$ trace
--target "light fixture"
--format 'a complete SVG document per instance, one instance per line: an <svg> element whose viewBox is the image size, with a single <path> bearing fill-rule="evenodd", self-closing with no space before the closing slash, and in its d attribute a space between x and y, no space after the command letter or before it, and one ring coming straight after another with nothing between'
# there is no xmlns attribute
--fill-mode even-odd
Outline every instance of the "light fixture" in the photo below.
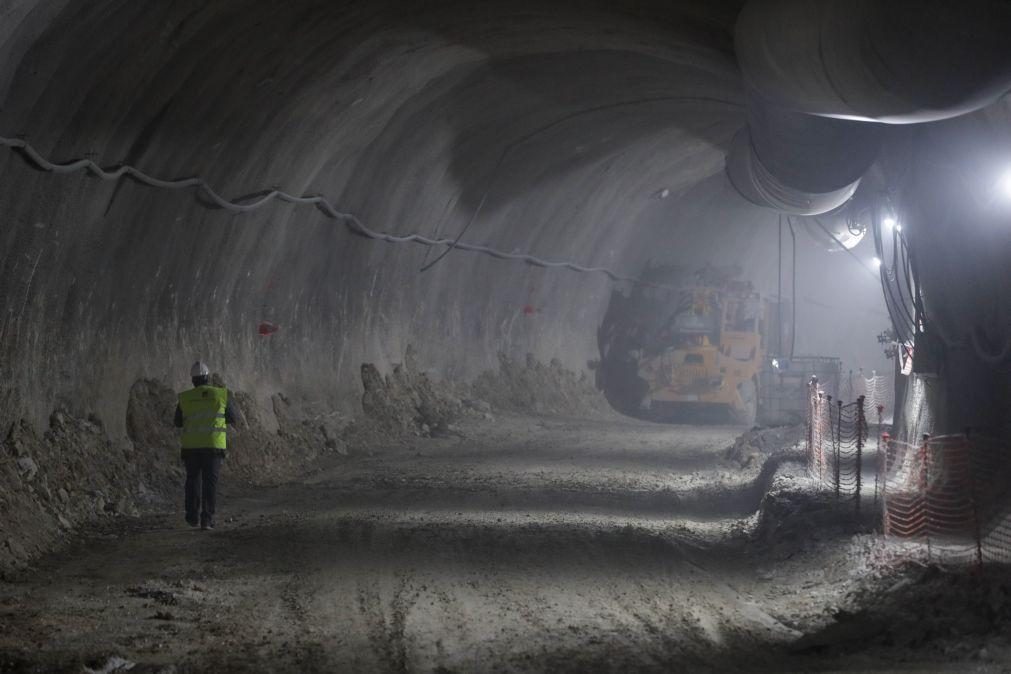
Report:
<svg viewBox="0 0 1011 674"><path fill-rule="evenodd" d="M773 358L771 364L773 368L778 369L779 369L780 365L779 360L775 358Z"/></svg>
<svg viewBox="0 0 1011 674"><path fill-rule="evenodd" d="M896 224L895 229L897 230L895 231L901 232L902 230L903 229L901 224Z"/></svg>
<svg viewBox="0 0 1011 674"><path fill-rule="evenodd" d="M882 260L877 257L872 258L872 263L875 268L880 268L882 264Z"/></svg>
<svg viewBox="0 0 1011 674"><path fill-rule="evenodd" d="M888 229L890 231L897 226L896 218L888 216L883 219L883 223Z"/></svg>

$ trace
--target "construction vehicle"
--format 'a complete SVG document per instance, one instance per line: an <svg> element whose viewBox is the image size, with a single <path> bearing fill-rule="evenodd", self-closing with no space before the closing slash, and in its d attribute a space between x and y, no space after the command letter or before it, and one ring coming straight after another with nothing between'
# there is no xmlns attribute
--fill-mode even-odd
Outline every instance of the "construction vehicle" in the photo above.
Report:
<svg viewBox="0 0 1011 674"><path fill-rule="evenodd" d="M826 356L792 355L792 309L789 303L762 296L749 282L739 280L739 268L706 266L698 271L671 265L646 265L640 282L627 294L615 289L597 335L600 357L594 364L597 384L612 405L622 413L658 421L723 422L781 425L799 423L805 418L810 377L818 376L823 390L836 397L841 375L840 359Z"/></svg>
<svg viewBox="0 0 1011 674"><path fill-rule="evenodd" d="M677 298L673 311L653 334L645 336L638 360L638 375L649 387L641 404L649 409L649 417L666 420L704 415L711 418L722 416L737 423L753 425L758 414L760 376L767 362L769 328L775 329L775 305L759 295L749 282L724 280L716 285L698 285L671 292L671 299Z"/></svg>

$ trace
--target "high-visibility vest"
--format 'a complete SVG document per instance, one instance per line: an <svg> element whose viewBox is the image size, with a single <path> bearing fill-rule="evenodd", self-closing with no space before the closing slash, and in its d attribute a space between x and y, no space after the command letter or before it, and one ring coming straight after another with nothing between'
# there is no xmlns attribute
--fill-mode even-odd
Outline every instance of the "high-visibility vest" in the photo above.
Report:
<svg viewBox="0 0 1011 674"><path fill-rule="evenodd" d="M183 420L182 449L226 449L226 420L225 413L228 402L228 389L209 386L199 386L179 394L179 405L182 412Z"/></svg>

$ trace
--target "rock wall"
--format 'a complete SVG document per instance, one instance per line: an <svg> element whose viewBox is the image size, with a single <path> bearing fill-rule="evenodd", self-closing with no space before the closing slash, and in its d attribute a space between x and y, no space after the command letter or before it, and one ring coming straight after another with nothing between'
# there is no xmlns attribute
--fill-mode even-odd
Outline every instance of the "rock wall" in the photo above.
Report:
<svg viewBox="0 0 1011 674"><path fill-rule="evenodd" d="M201 175L222 194L237 199L276 187L295 194L322 194L378 231L452 238L465 229L464 241L637 275L648 261L739 266L763 291L775 290L776 217L741 200L723 178L724 152L743 122L743 95L732 51L732 28L742 1L574 0L413 3L406 0L272 3L261 0L186 1L151 7L119 0L9 0L0 11L0 136L22 136L55 161L87 156L108 167L127 163L164 179ZM388 368L413 343L420 367L438 379L468 381L498 364L497 353L519 362L528 354L579 373L596 357L596 332L615 284L601 275L537 268L456 250L425 272L441 250L365 240L313 207L277 203L241 216L213 207L200 194L155 189L137 183L41 173L18 153L0 149L0 405L0 428L24 416L41 427L54 407L104 418L113 437L127 438L122 412L134 381L153 378L181 388L189 363L200 356L268 411L277 390L350 414L358 411L361 362ZM885 321L872 279L843 294L853 261L818 255L802 240L799 350L842 355L862 367L879 351L872 337ZM839 328L838 315L856 307L870 313Z"/></svg>
<svg viewBox="0 0 1011 674"><path fill-rule="evenodd" d="M663 223L671 208L653 196L662 188L671 193L722 171L723 146L741 122L740 91L729 48L737 2L633 3L619 9L602 2L358 2L185 1L152 7L118 0L87 2L16 1L6 3L0 66L0 136L21 135L56 160L88 156L105 165L127 163L166 179L200 175L231 199L276 186L296 194L323 194L376 230L453 237L472 221L464 240L635 274L650 247L637 237L647 225ZM0 160L0 427L24 416L40 426L55 406L105 419L112 436L127 437L122 414L133 381L155 378L179 389L191 362L199 356L270 410L269 392L279 390L353 414L361 392L358 365L368 361L386 369L413 343L424 368L440 379L469 380L496 363L499 351L521 360L528 353L578 371L594 356L596 325L612 284L603 276L534 268L456 250L427 272L418 271L441 251L363 240L315 208L276 203L247 215L231 215L189 191L163 191L136 183L40 173L16 153L2 149Z"/></svg>

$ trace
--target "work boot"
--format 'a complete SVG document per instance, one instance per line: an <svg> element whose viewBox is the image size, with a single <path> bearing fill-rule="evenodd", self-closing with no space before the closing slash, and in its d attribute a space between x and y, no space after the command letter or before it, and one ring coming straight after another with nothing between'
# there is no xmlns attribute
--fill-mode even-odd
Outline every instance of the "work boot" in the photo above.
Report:
<svg viewBox="0 0 1011 674"><path fill-rule="evenodd" d="M214 530L214 521L210 518L202 518L200 526L202 530Z"/></svg>

